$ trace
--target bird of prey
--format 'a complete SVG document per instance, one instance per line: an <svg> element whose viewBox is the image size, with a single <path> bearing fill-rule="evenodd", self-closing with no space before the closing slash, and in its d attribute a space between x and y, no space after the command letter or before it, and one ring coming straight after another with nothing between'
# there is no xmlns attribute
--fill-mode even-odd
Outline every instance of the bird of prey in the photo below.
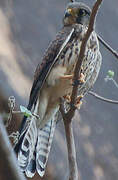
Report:
<svg viewBox="0 0 118 180"><path fill-rule="evenodd" d="M23 118L19 132L18 142L15 147L15 150L18 155L18 163L22 171L25 172L28 177L33 177L36 171L37 171L41 178L44 174L52 142L54 132L56 124L56 114L59 110L60 103L59 99L65 97L66 102L66 95L71 94L72 90L73 74L76 62L77 62L82 41L85 34L87 30L89 23L91 11L89 7L82 3L78 2L73 2L68 4L66 9L63 20L63 27L57 35L55 39L49 46L43 57L41 65L37 66L31 91L29 100L28 109L35 114L39 115L40 118L36 117L37 116L25 117ZM81 68L81 72L84 76L84 81L78 87L78 95L84 96L87 92L93 85L98 75L100 69L101 63L102 58L99 49L99 43L95 31L93 31L90 36L87 42L85 53Z"/></svg>

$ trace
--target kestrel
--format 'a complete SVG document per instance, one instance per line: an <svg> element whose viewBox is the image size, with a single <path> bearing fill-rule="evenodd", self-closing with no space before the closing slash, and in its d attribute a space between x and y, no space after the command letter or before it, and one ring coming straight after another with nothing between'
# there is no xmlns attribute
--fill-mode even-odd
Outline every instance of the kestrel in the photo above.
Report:
<svg viewBox="0 0 118 180"><path fill-rule="evenodd" d="M18 142L15 147L15 150L18 154L18 163L22 171L25 172L28 177L33 177L36 171L37 171L40 176L44 175L46 165L52 142L54 132L56 124L56 114L59 110L60 102L60 98L65 97L72 92L72 87L73 74L76 63L78 59L81 44L84 36L87 30L90 18L91 11L89 7L82 3L76 2L68 3L63 20L63 26L61 30L57 35L55 39L49 46L42 60L42 64L37 66L31 91L29 100L28 109L35 114L39 115L40 118L34 116L28 117L23 118L19 132L20 134L18 140ZM87 43L83 61L81 68L81 72L84 76L84 82L79 85L78 90L78 95L84 96L87 92L93 85L98 75L100 69L102 58L99 49L99 43L95 31L93 31Z"/></svg>

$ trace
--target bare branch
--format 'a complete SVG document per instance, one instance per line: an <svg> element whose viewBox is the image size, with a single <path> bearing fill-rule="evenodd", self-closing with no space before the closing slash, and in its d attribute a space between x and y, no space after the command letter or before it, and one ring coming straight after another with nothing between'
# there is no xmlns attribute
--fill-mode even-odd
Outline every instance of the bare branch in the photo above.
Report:
<svg viewBox="0 0 118 180"><path fill-rule="evenodd" d="M116 52L113 48L112 49L110 45L103 40L103 38L98 35L97 36L99 40L111 53L118 59L118 52Z"/></svg>
<svg viewBox="0 0 118 180"><path fill-rule="evenodd" d="M74 138L73 132L72 121L70 123L66 123L66 121L64 121L65 127L66 138L67 144L68 153L69 169L70 173L69 178L69 180L78 180L78 169L76 161L76 152Z"/></svg>
<svg viewBox="0 0 118 180"><path fill-rule="evenodd" d="M1 118L0 119L0 178L4 180L10 179L11 180L25 180L24 176L23 175L17 165L17 161L12 149L11 145L8 138L6 131Z"/></svg>
<svg viewBox="0 0 118 180"><path fill-rule="evenodd" d="M72 121L68 123L65 115L65 111L63 101L61 98L60 109L60 111L62 115L64 121L65 131L67 144L68 154L69 167L69 171L70 175L69 176L69 180L78 180L78 171L76 159L76 154L75 145L74 138L73 134Z"/></svg>
<svg viewBox="0 0 118 180"><path fill-rule="evenodd" d="M62 100L60 106L60 111L62 115L64 123L66 136L68 152L69 170L69 180L78 180L78 171L76 158L76 154L74 140L72 125L72 119L74 115L76 109L75 106L74 106L77 95L78 87L77 85L74 85L71 96L71 105L70 110L66 113L64 109L64 105ZM95 18L99 7L102 1L103 0L97 0L94 6L93 7L92 14L91 14L89 26L85 36L82 42L78 59L78 61L77 61L74 73L74 81L78 80L78 78L80 75L81 66L83 59L85 51L87 41L90 36L90 35L93 30Z"/></svg>
<svg viewBox="0 0 118 180"><path fill-rule="evenodd" d="M118 104L118 101L117 100L113 100L106 98L103 97L94 92L90 91L87 93L95 97L100 100L110 103L114 104Z"/></svg>

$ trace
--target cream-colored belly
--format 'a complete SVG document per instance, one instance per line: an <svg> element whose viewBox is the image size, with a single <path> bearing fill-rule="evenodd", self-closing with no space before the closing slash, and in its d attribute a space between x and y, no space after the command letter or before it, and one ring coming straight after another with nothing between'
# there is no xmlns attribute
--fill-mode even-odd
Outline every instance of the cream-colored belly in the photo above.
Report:
<svg viewBox="0 0 118 180"><path fill-rule="evenodd" d="M51 102L53 102L58 101L60 97L62 97L67 94L71 92L72 90L72 84L71 80L67 79L62 79L61 77L67 74L67 70L66 67L58 65L57 67L53 68L53 69L49 75L48 79L47 77L46 85L45 85L47 90L49 94L49 98Z"/></svg>
<svg viewBox="0 0 118 180"><path fill-rule="evenodd" d="M65 67L61 66L57 66L53 68L50 73L40 93L39 98L39 111L40 119L46 119L42 122L49 120L53 113L54 109L58 109L59 107L59 99L65 95L69 93L71 93L72 89L71 80L64 80L60 78L60 77L65 75L66 73L67 72Z"/></svg>

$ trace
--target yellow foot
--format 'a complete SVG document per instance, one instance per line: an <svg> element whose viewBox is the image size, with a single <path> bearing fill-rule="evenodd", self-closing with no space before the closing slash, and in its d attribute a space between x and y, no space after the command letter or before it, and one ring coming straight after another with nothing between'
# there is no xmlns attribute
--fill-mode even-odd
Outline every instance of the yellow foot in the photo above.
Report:
<svg viewBox="0 0 118 180"><path fill-rule="evenodd" d="M75 106L77 109L81 109L80 108L82 104L82 100L83 96L81 95L79 96L78 96L76 100Z"/></svg>
<svg viewBox="0 0 118 180"><path fill-rule="evenodd" d="M72 80L72 85L76 85L74 86L79 85L80 85L84 83L85 83L85 77L83 73L82 72L77 80Z"/></svg>
<svg viewBox="0 0 118 180"><path fill-rule="evenodd" d="M70 103L71 102L71 98L69 94L62 97L68 102L66 103Z"/></svg>
<svg viewBox="0 0 118 180"><path fill-rule="evenodd" d="M81 73L80 76L79 80L81 84L82 83L85 83L85 77L83 73Z"/></svg>
<svg viewBox="0 0 118 180"><path fill-rule="evenodd" d="M73 81L69 84L73 85L76 84L76 82L79 86L79 84L83 84L85 82L84 78L85 80L85 77L83 73L81 73L80 76L77 81L76 80L74 84L73 76L75 76L73 74L69 75L64 75L59 78L62 80L70 80Z"/></svg>
<svg viewBox="0 0 118 180"><path fill-rule="evenodd" d="M81 109L80 108L82 104L82 100L83 96L81 95L76 98L75 106L77 109ZM71 96L70 95L66 95L62 97L67 101L65 102L69 103L71 102Z"/></svg>

